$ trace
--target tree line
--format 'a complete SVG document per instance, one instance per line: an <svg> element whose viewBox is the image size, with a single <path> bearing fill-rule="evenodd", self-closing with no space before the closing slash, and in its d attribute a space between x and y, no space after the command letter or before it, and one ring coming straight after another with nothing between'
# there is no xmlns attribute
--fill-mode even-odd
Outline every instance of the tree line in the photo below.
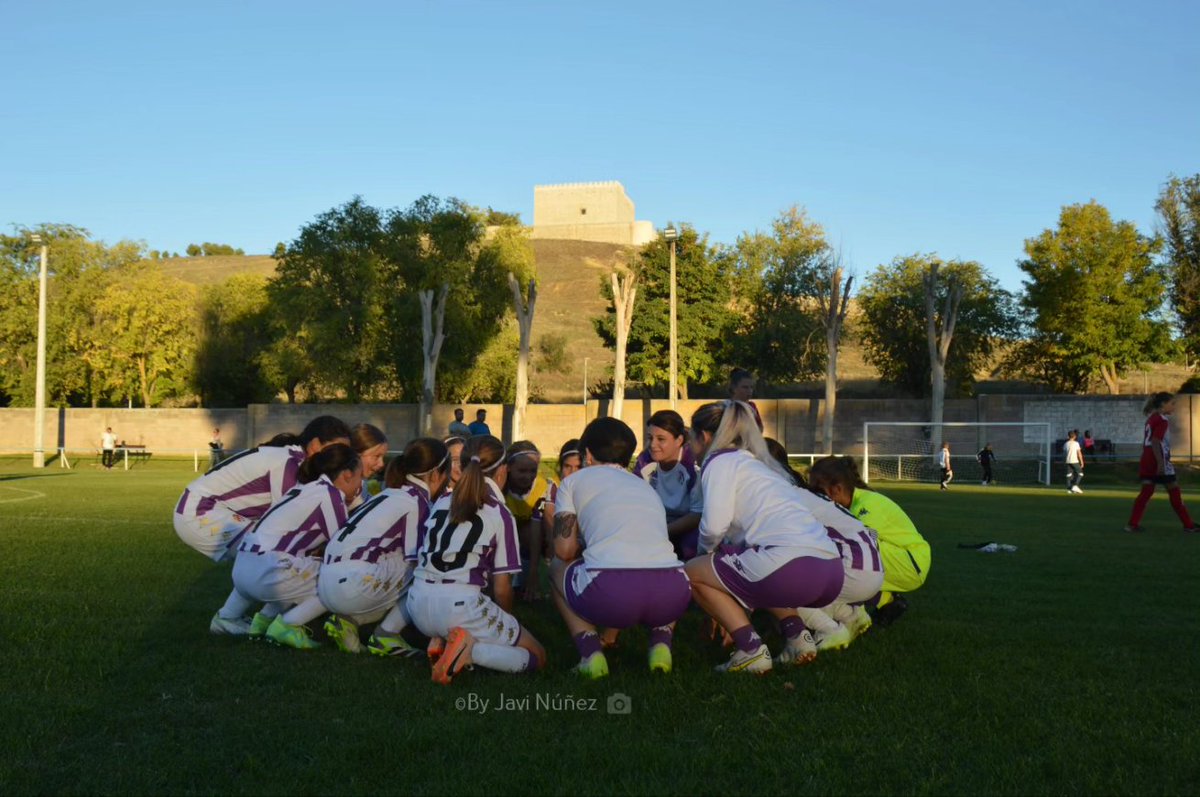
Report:
<svg viewBox="0 0 1200 797"><path fill-rule="evenodd" d="M0 310L0 405L33 404L38 262L29 234L39 232L52 251L47 370L48 401L61 406L237 406L276 399L421 402L523 400L528 391L527 369L535 352L545 367L564 367L564 340L545 338L531 345L536 309L534 253L517 215L426 195L406 208L378 209L357 198L321 214L275 251L278 271L270 278L239 274L218 285L198 287L165 273L142 243L104 244L73 225L51 224L0 235L0 285L8 298ZM731 245L715 243L692 225L682 224L676 247L680 393L721 382L726 368L737 363L777 386L825 376L827 401L836 400L837 355L844 335L855 335L884 382L905 395L970 395L976 375L984 366L1064 392L1080 392L1097 383L1116 393L1121 370L1181 353L1200 354L1200 175L1168 179L1157 200L1158 229L1144 233L1093 201L1064 207L1055 225L1025 240L1022 291L1006 291L981 263L918 252L899 256L860 277L852 273L821 227L799 207L786 208L764 231L745 232ZM591 323L604 343L621 355L606 391L624 387L624 376L643 390L664 394L668 373L669 245L662 236L635 251L597 286L610 309ZM239 252L226 245L202 244L200 254Z"/></svg>

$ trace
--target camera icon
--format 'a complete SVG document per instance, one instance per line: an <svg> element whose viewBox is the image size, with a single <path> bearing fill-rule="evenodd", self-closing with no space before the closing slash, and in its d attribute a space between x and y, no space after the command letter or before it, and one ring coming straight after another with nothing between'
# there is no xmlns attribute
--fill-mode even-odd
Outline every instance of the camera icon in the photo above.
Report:
<svg viewBox="0 0 1200 797"><path fill-rule="evenodd" d="M631 714L632 708L632 702L630 697L626 694L618 692L608 697L607 702L607 713L611 715L626 715Z"/></svg>

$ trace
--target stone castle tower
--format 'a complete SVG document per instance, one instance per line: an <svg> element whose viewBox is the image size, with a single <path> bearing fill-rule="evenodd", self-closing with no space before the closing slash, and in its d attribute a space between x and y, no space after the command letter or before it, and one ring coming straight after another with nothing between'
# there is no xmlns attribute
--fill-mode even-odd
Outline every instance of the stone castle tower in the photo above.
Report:
<svg viewBox="0 0 1200 797"><path fill-rule="evenodd" d="M619 181L534 186L534 215L532 233L533 239L549 239L591 241L633 246L639 246L654 239L655 231L651 222L635 220L634 204Z"/></svg>

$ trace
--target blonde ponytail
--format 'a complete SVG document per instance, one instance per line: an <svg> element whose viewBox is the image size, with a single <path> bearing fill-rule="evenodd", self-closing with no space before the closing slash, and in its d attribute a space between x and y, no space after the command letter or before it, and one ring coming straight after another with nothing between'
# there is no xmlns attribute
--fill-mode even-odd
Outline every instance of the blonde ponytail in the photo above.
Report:
<svg viewBox="0 0 1200 797"><path fill-rule="evenodd" d="M788 482L793 483L791 475L771 454L762 433L759 429L753 411L748 404L733 399L702 406L693 417L693 429L710 432L713 436L706 459L722 450L731 449L746 450Z"/></svg>

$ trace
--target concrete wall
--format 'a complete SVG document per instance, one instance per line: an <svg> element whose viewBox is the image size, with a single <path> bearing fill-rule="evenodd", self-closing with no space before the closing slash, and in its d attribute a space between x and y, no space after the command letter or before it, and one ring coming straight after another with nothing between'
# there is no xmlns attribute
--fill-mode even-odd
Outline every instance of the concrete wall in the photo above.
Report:
<svg viewBox="0 0 1200 797"><path fill-rule="evenodd" d="M359 405L292 405L270 404L238 409L49 409L45 429L46 448L97 449L105 426L111 426L119 439L163 453L205 451L213 426L220 426L227 448L234 449L260 442L281 431L299 431L314 415L333 414L351 424L369 422L385 430L396 449L416 434L419 413L415 405L383 404ZM1137 455L1142 426L1141 397L1003 396L946 401L946 422L1050 422L1053 439L1062 439L1070 428L1091 429L1096 438L1116 441L1119 455ZM822 452L823 401L812 399L757 399L767 435L778 438L793 454ZM861 454L864 421L924 421L929 416L926 400L839 400L832 449L846 454ZM547 453L556 453L565 440L578 436L589 419L608 413L608 400L577 404L531 404L528 409L526 436ZM946 428L945 437L960 454L991 441L998 452L1026 451L1040 441L1021 428ZM0 451L32 451L34 410L25 408L0 409ZM1200 398L1182 394L1172 424L1172 448L1177 457L1191 457L1200 442L1193 439L1193 429L1199 429ZM479 408L486 409L492 433L511 441L512 406L471 404L463 406L468 423ZM666 400L626 400L623 420L640 433L652 412L670 407ZM456 405L436 405L433 414L433 435L444 436ZM687 419L705 401L680 401L676 409ZM920 440L920 428L893 432L897 438ZM884 431L872 430L873 446L884 441Z"/></svg>
<svg viewBox="0 0 1200 797"><path fill-rule="evenodd" d="M655 234L652 223L636 221L634 205L618 181L534 186L534 220L531 237L538 239L576 240L601 242L622 245L641 245L653 239Z"/></svg>

